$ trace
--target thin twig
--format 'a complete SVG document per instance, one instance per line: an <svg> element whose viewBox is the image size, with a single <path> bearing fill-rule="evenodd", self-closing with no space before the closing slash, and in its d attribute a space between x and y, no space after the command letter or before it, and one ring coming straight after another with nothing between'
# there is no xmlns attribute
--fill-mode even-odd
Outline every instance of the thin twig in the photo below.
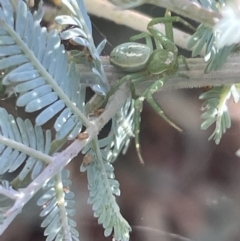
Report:
<svg viewBox="0 0 240 241"><path fill-rule="evenodd" d="M124 10L117 7L105 0L88 0L86 1L85 2L86 8L89 14L92 14L98 17L101 17L109 20L115 22L115 23L120 25L124 25L141 32L148 32L147 27L148 24L152 18L152 17L135 11L133 10ZM177 45L182 48L187 49L187 43L192 35L190 35L177 29L174 29L174 39L177 39ZM165 28L163 24L158 24L154 26L158 30L163 33L165 33Z"/></svg>
<svg viewBox="0 0 240 241"><path fill-rule="evenodd" d="M19 192L11 188L12 189L8 189L1 185L0 186L0 194L1 194L9 198L14 200L18 198L19 196Z"/></svg>
<svg viewBox="0 0 240 241"><path fill-rule="evenodd" d="M192 2L188 0L146 0L145 2L147 3L154 4L154 5L168 9L182 16L184 16L191 19L209 26L211 27L215 25L215 23L219 21L222 17L220 13L211 11L211 10L201 7L201 5Z"/></svg>

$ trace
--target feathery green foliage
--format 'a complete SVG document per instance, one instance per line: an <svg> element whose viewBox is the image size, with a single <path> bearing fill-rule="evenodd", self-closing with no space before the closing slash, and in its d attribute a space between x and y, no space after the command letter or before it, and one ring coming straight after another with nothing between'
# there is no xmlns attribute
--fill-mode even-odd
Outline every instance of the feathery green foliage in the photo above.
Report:
<svg viewBox="0 0 240 241"><path fill-rule="evenodd" d="M119 207L116 202L115 195L120 196L119 182L115 179L113 163L121 151L125 152L128 146L131 135L134 127L133 117L134 108L132 99L128 99L123 107L112 120L112 126L108 136L98 141L95 141L84 148L83 152L89 160L87 163L83 162L80 169L82 172L87 171L88 181L89 197L88 202L93 205L94 217L98 217L98 223L103 225L105 230L103 235L108 236L114 231L114 236L115 240L129 240L129 233L131 228L125 219L121 215Z"/></svg>
<svg viewBox="0 0 240 241"><path fill-rule="evenodd" d="M77 77L74 67L67 65L67 56L63 46L60 43L60 38L55 30L47 32L46 28L41 28L40 23L43 14L40 9L38 12L32 15L24 2L19 1L16 19L14 19L14 10L9 1L3 1L2 8L8 13L5 16L6 21L4 21L4 12L1 21L2 31L1 38L11 40L1 42L1 56L0 63L1 69L4 69L5 75L2 82L4 85L14 87L14 93L19 94L16 105L20 107L25 107L25 111L30 113L41 110L36 119L36 124L41 126L58 114L61 113L56 120L54 126L57 133L57 138L62 139L64 135L69 134L69 139L73 139L81 130L83 122L87 126L87 121L81 112L83 103L85 99L84 91L80 90L85 86L79 84L80 80ZM77 94L81 91L82 95Z"/></svg>
<svg viewBox="0 0 240 241"><path fill-rule="evenodd" d="M210 137L208 138L210 139L214 139L216 144L220 144L219 143L223 134L226 132L227 128L231 128L231 119L228 110L227 104L227 100L232 96L236 104L238 101L240 96L239 95L239 85L230 85L232 86L216 87L206 92L201 94L199 98L205 100L203 104L203 110L205 110L201 117L205 119L201 126L201 129L205 130L214 123L216 123L216 125L214 131Z"/></svg>
<svg viewBox="0 0 240 241"><path fill-rule="evenodd" d="M89 195L88 201L92 206L94 216L103 227L105 237L112 235L116 241L129 241L131 227L121 214L115 197L120 195L120 185L115 176L113 163L120 153L125 153L127 149L134 132L136 116L140 119L140 115L134 107L137 101L130 97L124 99L121 106L113 110L109 116L100 113L100 117L96 114L91 101L98 99L100 104L110 89L106 74L102 65L100 55L106 43L105 39L96 47L92 35L91 21L85 9L83 0L62 0L64 7L69 14L56 16L56 23L61 25L61 31L49 30L39 25L43 17L42 4L33 15L23 0L0 0L0 49L1 91L7 95L16 97L16 107L25 107L25 114L36 112L37 117L34 124L27 118L15 117L7 112L5 108L0 108L0 173L1 177L0 194L0 235L4 231L33 196L40 190L42 194L37 203L42 209L39 215L44 218L41 225L45 229L44 233L47 241L58 240L79 240L79 235L72 217L76 212L75 207L74 194L70 189L71 184L70 173L65 167L81 150L85 157L80 167L80 172L87 172ZM227 106L227 101L231 96L237 103L239 99L239 84L217 87L201 95L199 99L204 99L203 109L204 109L202 129L206 129L216 122L215 130L210 137L218 144L223 134L231 125L231 121ZM237 45L231 45L218 49L215 44L215 36L210 28L201 24L189 43L189 47L194 48L193 56L199 55L206 44L206 52L207 66L205 72L219 69ZM162 42L157 44L161 53L168 54L165 65L171 60L173 50L177 59L177 49L173 41L153 29L153 21L148 28L157 36L161 36ZM199 0L203 6L214 11L219 11L226 0L216 1ZM69 41L85 49L91 57L91 61L86 58L83 51L75 50L67 51L61 41ZM138 100L142 101L164 84L160 79ZM83 78L75 66L80 63L92 74L90 78ZM100 130L110 119L111 127L106 136L101 139L97 137ZM95 94L89 102L85 101L87 87L91 87ZM161 77L168 79L172 73L166 71ZM45 130L43 126L47 122L50 126L50 130ZM134 6L133 1L126 1L130 6ZM8 174L15 171L14 178ZM146 78L138 73L137 78ZM175 62L176 72L178 69L178 62ZM111 97L106 106L108 112L108 105L111 101ZM52 127L49 120L54 120ZM68 145L67 149L63 149L64 145ZM139 4L146 1L138 1ZM170 47L168 51L164 48ZM157 110L162 113L161 109Z"/></svg>
<svg viewBox="0 0 240 241"><path fill-rule="evenodd" d="M76 224L70 217L75 216L75 201L71 199L75 198L74 197L74 193L70 191L71 181L69 180L69 176L70 172L67 170L63 170L62 172L46 183L46 184L43 188L44 192L46 189L46 191L42 197L38 200L37 204L43 208L40 214L41 217L45 217L40 227L46 228L43 235L47 236L47 241L58 240L69 240L71 239L76 241L80 240L78 238L79 235L78 232L75 228Z"/></svg>
<svg viewBox="0 0 240 241"><path fill-rule="evenodd" d="M0 122L1 135L24 145L32 148L39 151L48 154L51 142L51 133L48 129L44 134L41 126L35 126L34 128L29 118L24 121L19 117L15 120L13 116L8 114L6 110L0 107L0 113L1 117ZM18 176L20 182L30 175L31 179L35 179L43 169L44 165L43 161L37 160L31 156L27 158L27 154L26 154L8 146L1 144L0 170L0 176L7 172L13 172L16 170L24 163L24 166Z"/></svg>
<svg viewBox="0 0 240 241"><path fill-rule="evenodd" d="M84 7L83 1L68 0L63 2L73 14L68 16L59 16L55 19L58 24L76 26L59 33L52 29L49 33L46 28L42 28L40 24L43 14L41 5L33 15L28 9L26 4L20 0L17 5L8 0L0 0L0 67L4 74L2 81L9 91L9 95L15 94L17 98L16 106L25 108L26 113L38 111L35 128L30 120L16 119L4 109L0 109L1 118L0 119L1 141L0 173L3 179L1 189L2 193L0 198L1 212L1 234L22 207L40 188L35 189L39 177L46 174L45 169L54 162L58 162L57 151L69 140L73 140L81 131L83 126L90 127L90 120L84 114L86 89L89 85L97 94L105 94L109 87L99 56L105 45L106 40L102 41L97 48L94 45L92 37L91 23ZM129 233L131 229L127 222L121 215L114 196L120 194L118 181L114 179L113 167L110 161L116 158L122 150L129 136L119 128L117 122L121 118L125 118L131 105L127 104L112 121L115 135L109 134L110 137L98 142L103 143L110 149L101 152L96 136L90 144L89 152L96 156L90 165L94 167L91 171L93 177L102 180L102 176L105 172L108 178L103 179L104 188L101 193L96 193L96 198L100 200L104 191L110 199L105 199L100 203L105 207L109 204L109 210L104 216L110 220L107 226L103 214L99 217L105 229L105 235L113 234L116 240L129 240ZM69 189L70 183L69 172L65 170L54 175L48 180L41 179L40 183L47 182L42 186L44 193L37 204L43 207L40 217L45 217L42 223L48 241L55 240L78 240L78 233L75 228L76 224L70 217L75 214L74 195ZM73 41L77 44L87 47L92 57L92 62L82 61L92 72L94 77L90 83L80 77L75 67L74 59L68 54L61 43L61 39ZM55 122L53 126L56 132L55 138L51 138L53 133L49 130L43 131L41 126L55 117ZM19 174L12 180L7 181L8 173L17 170ZM46 154L46 156L35 158L39 155L36 151ZM26 199L25 203L21 203L18 196ZM34 187L29 197L29 190ZM112 157L108 156L112 149ZM101 166L101 172L97 169ZM92 208L96 208L95 202ZM52 159L48 154L53 155ZM67 158L72 159L73 155ZM4 183L8 183L7 187Z"/></svg>
<svg viewBox="0 0 240 241"><path fill-rule="evenodd" d="M215 87L205 93L201 94L199 98L206 100L203 104L203 110L205 110L204 114L202 114L202 118L205 119L201 126L201 129L205 130L214 123L216 123L215 129L209 139L214 139L216 144L219 144L222 136L231 125L231 121L230 116L228 111L227 102L231 95L238 96L238 92L236 88L236 84L231 86ZM192 54L193 57L200 55L204 49L205 55L204 57L207 62L205 73L216 70L220 69L226 61L228 56L237 48L237 44L233 44L229 46L225 46L220 49L216 46L216 42L217 38L216 33L210 28L201 23L200 25L189 41L188 44L188 48L193 49ZM216 1L200 0L194 2L200 2L201 5L206 8L215 11L219 11L226 4L225 0Z"/></svg>
<svg viewBox="0 0 240 241"><path fill-rule="evenodd" d="M205 24L200 24L197 30L192 36L188 43L188 47L189 49L193 49L192 52L192 56L194 57L201 54L202 51L204 51L204 56L207 63L205 70L205 74L211 71L220 69L224 63L225 63L228 56L233 52L236 47L235 45L227 46L222 47L224 48L218 49L215 44L216 38L216 37L213 31L210 27L203 25ZM199 2L202 6L213 11L217 11L217 13L226 2L225 0L214 1L202 0L196 1L198 0L193 0L197 3Z"/></svg>

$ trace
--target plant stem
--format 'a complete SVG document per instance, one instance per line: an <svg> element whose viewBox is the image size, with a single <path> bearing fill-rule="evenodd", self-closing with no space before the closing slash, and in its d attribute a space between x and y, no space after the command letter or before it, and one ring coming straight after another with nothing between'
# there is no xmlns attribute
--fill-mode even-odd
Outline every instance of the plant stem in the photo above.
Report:
<svg viewBox="0 0 240 241"><path fill-rule="evenodd" d="M89 13L95 15L95 16L104 18L114 22L117 24L127 26L140 32L148 32L147 27L148 23L151 21L152 17L132 10L124 10L117 7L105 0L87 0L86 2L85 0L85 5ZM187 49L187 43L191 36L191 35L188 34L177 29L174 29L174 39L177 39L177 45L182 48ZM163 24L158 24L154 26L158 30L163 33L165 33L165 28Z"/></svg>
<svg viewBox="0 0 240 241"><path fill-rule="evenodd" d="M206 86L217 86L234 84L240 82L239 78L240 72L240 55L234 55L229 57L227 61L220 70L209 72L211 73L204 74L206 63L203 58L194 58L186 59L190 69L189 71L185 69L184 65L180 65L179 69L179 73L187 76L190 78L177 77L173 77L168 80L160 90L168 90L192 88L200 88ZM111 86L115 86L115 82L127 74L113 66L109 62L109 57L102 57L103 64ZM149 79L148 81L144 81L138 84L136 87L137 94L139 94L148 86L153 82ZM78 65L77 67L81 73L82 77L87 77L89 80L93 74L82 65ZM151 79L154 80L154 77Z"/></svg>

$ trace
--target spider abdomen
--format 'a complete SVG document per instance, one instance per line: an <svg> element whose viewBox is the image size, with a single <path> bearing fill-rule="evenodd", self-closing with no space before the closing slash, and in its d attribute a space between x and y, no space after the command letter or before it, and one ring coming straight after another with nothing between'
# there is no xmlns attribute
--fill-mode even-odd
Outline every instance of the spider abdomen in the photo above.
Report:
<svg viewBox="0 0 240 241"><path fill-rule="evenodd" d="M151 54L151 50L150 49L147 45L138 43L130 42L128 42L120 45L113 49L113 50L110 55L110 62L115 66L126 72L135 72L143 70L146 66L149 58Z"/></svg>

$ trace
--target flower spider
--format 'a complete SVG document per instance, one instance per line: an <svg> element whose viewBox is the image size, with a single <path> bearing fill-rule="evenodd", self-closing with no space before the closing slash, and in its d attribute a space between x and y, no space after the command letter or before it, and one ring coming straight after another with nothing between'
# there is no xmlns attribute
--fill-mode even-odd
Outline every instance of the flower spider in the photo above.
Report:
<svg viewBox="0 0 240 241"><path fill-rule="evenodd" d="M150 21L147 28L150 33L142 33L131 38L130 41L134 41L142 38L146 38L146 44L142 44L134 42L125 43L114 48L110 55L110 62L115 66L126 72L129 72L129 74L120 79L110 92L108 93L107 98L113 94L120 85L126 81L130 81L132 96L135 100L135 105L134 103L135 111L134 117L135 129L134 127L135 143L138 156L141 163L144 164L144 162L140 152L139 135L140 123L141 119L140 115L142 110L143 101L146 99L147 101L158 114L172 126L182 133L182 129L173 123L164 113L160 106L154 101L153 94L161 88L169 77L173 75L177 75L188 78L189 77L181 75L177 72L179 65L179 59L181 59L187 70L189 69L186 60L183 56L178 56L178 49L174 43L173 36L173 31L172 22L180 22L189 27L195 30L189 23L179 17L172 17L170 12L166 11L165 17L160 18L156 18ZM154 77L158 78L148 87L142 92L140 96L137 96L135 92L134 83L151 79ZM164 23L165 27L166 37L153 26L159 23ZM156 48L154 51L151 36L152 34Z"/></svg>

